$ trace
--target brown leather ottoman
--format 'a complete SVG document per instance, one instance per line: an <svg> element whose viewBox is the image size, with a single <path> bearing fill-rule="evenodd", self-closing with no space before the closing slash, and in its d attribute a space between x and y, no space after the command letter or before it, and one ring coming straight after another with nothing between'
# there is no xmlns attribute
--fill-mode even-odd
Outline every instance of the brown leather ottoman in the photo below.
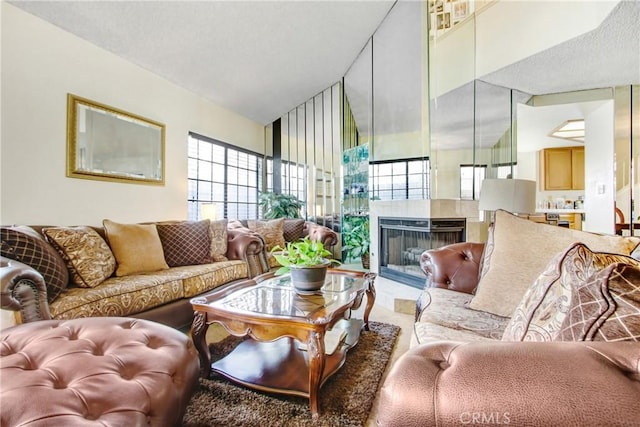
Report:
<svg viewBox="0 0 640 427"><path fill-rule="evenodd" d="M158 323L133 318L101 317L63 321L55 320L33 322L12 327L1 331L0 352L0 399L2 406L0 425L61 426L95 425L110 426L171 426L180 424L189 400L198 384L199 368L198 356L190 338L179 331Z"/></svg>

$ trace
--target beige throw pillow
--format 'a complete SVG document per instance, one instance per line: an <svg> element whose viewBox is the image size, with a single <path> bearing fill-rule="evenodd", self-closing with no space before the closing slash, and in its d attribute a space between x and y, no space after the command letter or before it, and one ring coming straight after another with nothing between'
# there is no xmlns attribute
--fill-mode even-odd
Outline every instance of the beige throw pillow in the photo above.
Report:
<svg viewBox="0 0 640 427"><path fill-rule="evenodd" d="M113 274L116 266L116 260L110 248L101 236L91 227L81 226L79 227L62 227L44 228L43 233L51 244L60 254L66 263L74 284L80 287L93 288L101 283Z"/></svg>
<svg viewBox="0 0 640 427"><path fill-rule="evenodd" d="M223 220L211 221L209 231L210 238L211 242L210 247L210 257L212 261L229 261L226 256L228 240L227 224L228 220L224 218Z"/></svg>
<svg viewBox="0 0 640 427"><path fill-rule="evenodd" d="M144 225L142 224L121 224L105 219L103 225L112 251L116 259L117 263L116 276L123 276L141 273L157 271L169 268L164 258L163 250L160 238L155 224Z"/></svg>
<svg viewBox="0 0 640 427"><path fill-rule="evenodd" d="M482 275L474 297L470 303L469 308L488 312L510 318L527 290L534 282L554 256L563 251L573 243L582 242L593 251L626 254L630 254L640 242L640 238L596 234L533 222L516 216L500 209L496 212L493 233L493 247L488 258L484 260Z"/></svg>
<svg viewBox="0 0 640 427"><path fill-rule="evenodd" d="M265 221L257 220L249 220L247 221L249 229L261 235L267 247L267 251L271 251L276 246L284 247L286 243L284 237L284 218Z"/></svg>

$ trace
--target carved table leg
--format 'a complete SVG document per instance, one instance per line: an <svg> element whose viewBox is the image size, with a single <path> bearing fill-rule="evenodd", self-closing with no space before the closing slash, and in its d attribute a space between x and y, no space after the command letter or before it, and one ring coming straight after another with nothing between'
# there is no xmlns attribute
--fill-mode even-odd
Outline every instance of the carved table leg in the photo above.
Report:
<svg viewBox="0 0 640 427"><path fill-rule="evenodd" d="M325 360L324 331L311 331L307 343L307 347L309 362L309 393L310 409L314 420L317 420L319 416L319 388L322 376L324 370Z"/></svg>
<svg viewBox="0 0 640 427"><path fill-rule="evenodd" d="M375 302L376 294L375 287L374 283L377 276L375 273L368 273L364 275L366 283L365 284L365 289L367 297L367 302L363 316L364 324L364 328L367 332L370 330L369 325L369 315L372 309Z"/></svg>
<svg viewBox="0 0 640 427"><path fill-rule="evenodd" d="M194 317L191 329L191 333L194 344L198 352L200 361L200 373L201 377L206 379L209 377L211 370L211 355L206 340L206 333L209 326L207 323L207 314L202 312L194 311Z"/></svg>

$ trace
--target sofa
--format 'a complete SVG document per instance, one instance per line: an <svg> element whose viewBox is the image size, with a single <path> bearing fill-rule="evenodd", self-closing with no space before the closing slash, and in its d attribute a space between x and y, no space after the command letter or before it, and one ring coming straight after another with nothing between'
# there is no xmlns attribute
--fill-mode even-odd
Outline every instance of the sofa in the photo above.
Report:
<svg viewBox="0 0 640 427"><path fill-rule="evenodd" d="M43 320L65 320L87 317L131 317L151 320L180 328L191 324L193 316L190 299L223 285L258 275L263 272L262 260L264 249L262 240L254 234L227 228L227 220L213 221L174 221L132 224L123 224L105 219L102 226L8 226L0 228L2 248L0 271L1 288L0 303L2 309L15 311L17 324Z"/></svg>
<svg viewBox="0 0 640 427"><path fill-rule="evenodd" d="M334 231L328 227L304 219L282 218L277 219L247 220L234 220L229 222L229 228L235 230L242 230L247 233L253 233L262 240L264 249L259 256L259 265L263 273L279 267L279 265L273 254L273 250L277 247L284 248L287 243L297 241L307 236L314 241L320 241L327 250L331 251L339 242L339 235Z"/></svg>
<svg viewBox="0 0 640 427"><path fill-rule="evenodd" d="M486 243L463 242L423 252L420 263L426 277L425 287L417 301L415 322L409 351L402 355L391 368L381 389L377 422L381 426L404 426L488 424L563 426L637 426L640 419L640 319L640 238L600 235L535 223L498 210Z"/></svg>

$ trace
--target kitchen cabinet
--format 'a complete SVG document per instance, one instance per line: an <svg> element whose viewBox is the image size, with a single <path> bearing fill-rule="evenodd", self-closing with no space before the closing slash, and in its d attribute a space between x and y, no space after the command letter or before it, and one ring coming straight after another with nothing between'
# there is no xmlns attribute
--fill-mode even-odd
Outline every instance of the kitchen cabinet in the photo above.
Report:
<svg viewBox="0 0 640 427"><path fill-rule="evenodd" d="M584 190L584 147L578 146L576 147L569 147L545 149L540 151L540 189L543 191L556 190Z"/></svg>

